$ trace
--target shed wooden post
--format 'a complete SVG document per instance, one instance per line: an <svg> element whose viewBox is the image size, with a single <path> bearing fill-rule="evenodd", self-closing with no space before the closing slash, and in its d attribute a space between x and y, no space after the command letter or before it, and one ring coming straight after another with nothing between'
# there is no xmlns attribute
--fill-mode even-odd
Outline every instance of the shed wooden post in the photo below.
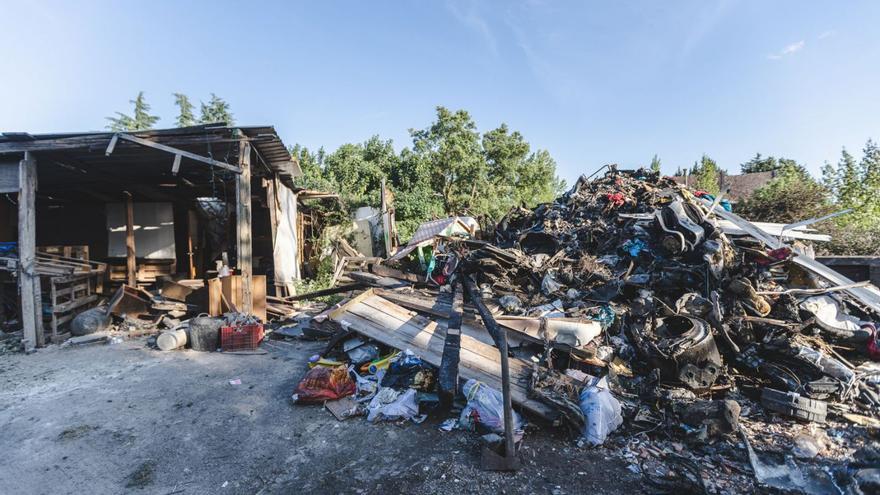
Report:
<svg viewBox="0 0 880 495"><path fill-rule="evenodd" d="M271 179L263 179L263 185L266 191L266 203L269 211L271 235L271 244L274 260L274 256L279 219L278 202L276 194L276 180L274 177ZM281 297L292 295L285 293L284 286L276 280L274 281L275 289L275 295Z"/></svg>
<svg viewBox="0 0 880 495"><path fill-rule="evenodd" d="M25 152L24 157L19 164L18 242L22 320L25 351L32 351L35 347L44 345L42 318L42 309L40 279L36 269L35 207L35 198L37 186L36 161L31 152Z"/></svg>
<svg viewBox="0 0 880 495"><path fill-rule="evenodd" d="M389 207L386 197L386 193L385 178L381 179L380 202L381 219L383 226L383 234L385 250L385 257L388 258L392 256L391 223Z"/></svg>
<svg viewBox="0 0 880 495"><path fill-rule="evenodd" d="M251 222L252 218L251 199L251 144L246 141L240 141L239 166L241 171L237 178L236 196L237 200L236 216L237 220L237 237L238 267L241 274L242 298L241 305L238 309L244 313L253 314L252 248L252 233Z"/></svg>
<svg viewBox="0 0 880 495"><path fill-rule="evenodd" d="M132 197L130 193L126 193L126 257L127 279L127 284L132 287L137 287L137 282L136 249L134 234L133 203Z"/></svg>

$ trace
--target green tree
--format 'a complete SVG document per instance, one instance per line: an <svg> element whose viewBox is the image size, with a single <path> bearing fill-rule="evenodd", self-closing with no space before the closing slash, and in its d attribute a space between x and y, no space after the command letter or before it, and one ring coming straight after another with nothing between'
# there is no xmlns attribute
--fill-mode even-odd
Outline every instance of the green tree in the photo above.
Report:
<svg viewBox="0 0 880 495"><path fill-rule="evenodd" d="M837 197L839 189L839 178L835 167L826 160L821 170L821 183L825 188L832 199Z"/></svg>
<svg viewBox="0 0 880 495"><path fill-rule="evenodd" d="M878 193L880 193L880 149L874 141L869 138L863 150L863 156L860 165L864 185L867 190L867 195L872 199L876 198Z"/></svg>
<svg viewBox="0 0 880 495"><path fill-rule="evenodd" d="M556 176L556 162L547 150L539 150L530 154L520 169L517 179L514 197L514 205L522 205L529 207L533 207L541 203L551 202L566 190L566 181ZM513 205L507 205L506 210Z"/></svg>
<svg viewBox="0 0 880 495"><path fill-rule="evenodd" d="M117 117L106 117L110 123L107 127L114 132L147 130L152 128L159 121L159 117L149 114L151 106L145 101L144 92L140 91L135 99L129 101L134 107L132 116L116 111Z"/></svg>
<svg viewBox="0 0 880 495"><path fill-rule="evenodd" d="M337 187L324 177L324 161L325 153L323 148L319 148L317 152L312 152L307 148L299 144L295 144L289 150L294 160L298 162L303 175L297 179L297 185L307 188L325 191L335 191Z"/></svg>
<svg viewBox="0 0 880 495"><path fill-rule="evenodd" d="M436 120L423 130L409 130L414 144L396 154L392 141L374 136L361 144L346 143L329 155L311 153L299 144L290 149L292 154L299 162L304 176L297 179L298 185L337 191L350 208L365 205L378 206L380 185L383 178L393 193L398 229L403 239L407 239L422 222L444 215L460 214L487 215L492 218L498 218L516 203L531 206L551 200L564 190L565 183L556 177L556 163L546 150L533 151L522 135L503 124L481 136L469 114L462 110L454 112L438 106Z"/></svg>
<svg viewBox="0 0 880 495"><path fill-rule="evenodd" d="M827 196L827 190L812 178L805 168L789 160L776 169L776 176L763 186L754 191L749 197L736 205L737 212L754 221L761 221L785 223L790 223L824 215L831 211L831 206Z"/></svg>
<svg viewBox="0 0 880 495"><path fill-rule="evenodd" d="M233 115L230 110L229 104L224 100L211 92L211 97L208 103L201 102L200 107L201 115L199 121L200 124L221 123L225 123L232 126L235 122Z"/></svg>
<svg viewBox="0 0 880 495"><path fill-rule="evenodd" d="M838 164L838 169L837 176L839 180L836 200L838 204L846 208L857 208L861 205L864 192L864 185L859 167L854 157L843 148L841 154L841 158Z"/></svg>
<svg viewBox="0 0 880 495"><path fill-rule="evenodd" d="M413 140L413 152L426 161L428 165L430 183L441 194L444 210L447 214L463 213L472 211L479 212L481 206L492 200L484 194L488 184L488 172L480 144L480 137L475 124L468 112L461 110L453 112L439 105L436 120L426 128L421 130L409 130Z"/></svg>
<svg viewBox="0 0 880 495"><path fill-rule="evenodd" d="M716 162L704 154L699 162L695 162L691 172L693 179L690 183L692 189L705 191L717 195L720 189L719 182L721 171Z"/></svg>
<svg viewBox="0 0 880 495"><path fill-rule="evenodd" d="M196 125L196 120L193 112L194 106L186 95L181 93L173 93L175 100L175 104L178 108L178 115L176 119L176 123L177 127L186 127Z"/></svg>
<svg viewBox="0 0 880 495"><path fill-rule="evenodd" d="M760 153L756 153L755 157L740 165L742 174L773 171L780 167L778 160L772 156L763 157Z"/></svg>
<svg viewBox="0 0 880 495"><path fill-rule="evenodd" d="M660 172L661 170L661 161L657 154L655 154L652 159L651 163L650 164L650 169L654 172Z"/></svg>
<svg viewBox="0 0 880 495"><path fill-rule="evenodd" d="M355 144L347 143L342 145L335 151L327 156L324 162L324 176L337 186L337 191L353 206L377 205L381 180L387 176L384 167L394 166L388 161L396 161L396 157L390 142L382 143L376 135L371 140L361 144ZM367 151L368 146L371 152L368 157ZM387 149L383 146L387 143Z"/></svg>

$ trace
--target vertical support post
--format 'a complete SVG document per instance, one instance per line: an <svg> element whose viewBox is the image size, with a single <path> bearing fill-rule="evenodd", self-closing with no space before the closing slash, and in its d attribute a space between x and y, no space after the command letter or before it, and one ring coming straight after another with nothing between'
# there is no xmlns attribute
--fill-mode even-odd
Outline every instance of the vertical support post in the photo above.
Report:
<svg viewBox="0 0 880 495"><path fill-rule="evenodd" d="M187 210L187 247L188 269L188 277L191 279L195 279L197 275L197 269L194 261L195 253L194 251L195 247L194 238L196 234L196 213L192 210Z"/></svg>
<svg viewBox="0 0 880 495"><path fill-rule="evenodd" d="M136 248L135 242L134 229L133 200L131 194L126 191L126 199L125 203L126 209L126 262L127 284L132 287L137 287L137 281Z"/></svg>
<svg viewBox="0 0 880 495"><path fill-rule="evenodd" d="M391 225L389 207L386 196L386 183L384 177L381 181L381 191L380 208L383 227L383 235L385 250L385 257L392 257L391 246Z"/></svg>
<svg viewBox="0 0 880 495"><path fill-rule="evenodd" d="M458 378L460 359L460 349L463 302L463 293L460 281L454 281L452 286L453 290L452 297L452 311L449 318L438 376L438 391L441 407L448 410L452 406L458 386ZM447 294L440 293L438 300Z"/></svg>
<svg viewBox="0 0 880 495"><path fill-rule="evenodd" d="M237 202L236 214L237 224L237 239L238 267L241 274L242 292L242 298L240 310L248 315L253 313L252 250L252 233L251 222L252 218L251 199L251 143L242 140L239 144L239 165L241 172L237 178L236 194Z"/></svg>
<svg viewBox="0 0 880 495"><path fill-rule="evenodd" d="M266 202L269 213L271 241L272 252L274 257L278 224L278 217L276 193L276 184L275 177L271 179L263 179L263 184L266 194ZM276 296L281 297L289 296L290 294L285 293L284 284L279 283L279 281L273 277Z"/></svg>
<svg viewBox="0 0 880 495"><path fill-rule="evenodd" d="M477 310L487 330L491 334L500 354L504 428L504 457L502 463L492 466L492 470L519 470L520 464L516 455L516 451L513 427L513 420L512 399L510 389L510 384L507 337L506 330L501 329L484 303L478 288L469 275L462 274L463 284L473 305Z"/></svg>
<svg viewBox="0 0 880 495"><path fill-rule="evenodd" d="M36 269L35 202L37 184L36 161L32 153L26 152L19 164L18 244L19 260L19 279L21 298L23 333L25 351L30 352L37 346L42 346L44 342L42 318L42 308L40 279Z"/></svg>

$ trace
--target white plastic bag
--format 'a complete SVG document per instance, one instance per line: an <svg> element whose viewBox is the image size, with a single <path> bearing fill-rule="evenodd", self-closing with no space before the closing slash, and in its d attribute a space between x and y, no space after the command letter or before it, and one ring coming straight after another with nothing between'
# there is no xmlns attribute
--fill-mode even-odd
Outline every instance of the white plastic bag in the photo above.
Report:
<svg viewBox="0 0 880 495"><path fill-rule="evenodd" d="M580 395L580 407L585 416L586 422L582 436L592 446L601 445L609 434L620 426L623 421L620 402L608 391L607 380L604 376L602 379L593 382L590 386L586 387Z"/></svg>
<svg viewBox="0 0 880 495"><path fill-rule="evenodd" d="M367 420L371 422L382 420L411 419L418 414L418 405L416 401L416 391L413 389L408 389L404 392L400 392L388 387L380 389L378 393L372 399L368 407L368 413Z"/></svg>
<svg viewBox="0 0 880 495"><path fill-rule="evenodd" d="M504 433L504 419L503 396L500 392L477 380L471 379L465 383L463 390L468 402L466 407L462 410L459 423L468 426L478 423L497 433ZM521 419L517 413L513 410L513 422L515 431L520 431L522 427Z"/></svg>

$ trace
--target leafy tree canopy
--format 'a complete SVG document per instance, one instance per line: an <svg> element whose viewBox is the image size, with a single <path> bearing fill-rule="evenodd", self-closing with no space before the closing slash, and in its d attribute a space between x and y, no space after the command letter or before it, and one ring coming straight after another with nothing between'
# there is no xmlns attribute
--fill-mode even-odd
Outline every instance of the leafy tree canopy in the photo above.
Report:
<svg viewBox="0 0 880 495"><path fill-rule="evenodd" d="M378 192L383 178L394 193L397 222L403 238L408 237L420 223L442 215L462 214L485 215L497 219L514 205L534 206L540 202L550 201L565 189L565 182L556 177L556 163L545 149L533 151L521 133L511 130L504 124L481 135L471 116L464 110L453 111L438 106L435 120L424 129L411 129L412 145L396 153L392 142L375 136L363 143L343 145L329 155L318 157L299 145L291 148L305 174L300 183L337 190L350 207L379 204Z"/></svg>

